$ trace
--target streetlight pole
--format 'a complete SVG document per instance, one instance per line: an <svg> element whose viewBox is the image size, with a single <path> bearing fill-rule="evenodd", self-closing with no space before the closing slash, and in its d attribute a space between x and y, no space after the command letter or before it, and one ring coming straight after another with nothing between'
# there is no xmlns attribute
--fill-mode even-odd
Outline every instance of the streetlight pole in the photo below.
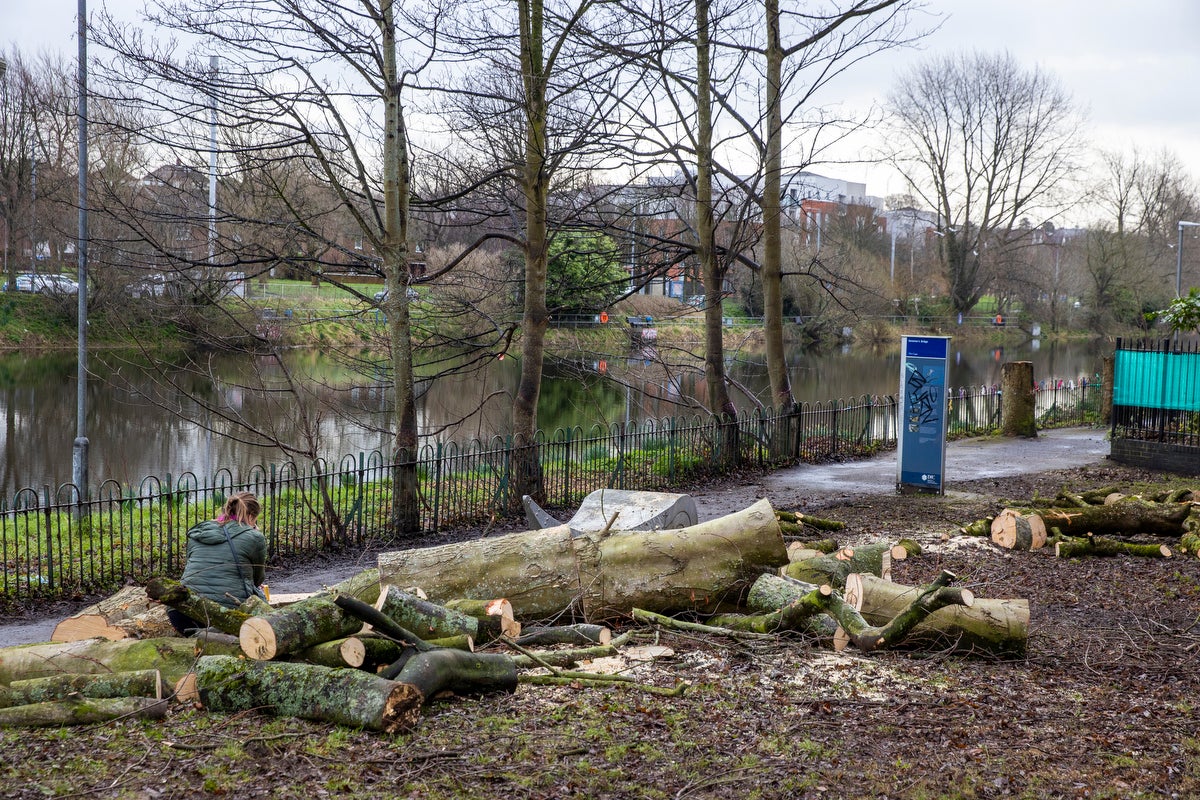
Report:
<svg viewBox="0 0 1200 800"><path fill-rule="evenodd" d="M8 197L2 198L5 206L4 213L5 232L3 246L3 272L6 277L8 274L8 254L9 248L10 228L9 217L7 208L8 204ZM4 57L0 57L0 87L3 87L4 95L4 102L7 99L7 82L6 78L7 66L7 62ZM7 115L7 102L4 103L5 112ZM15 291L15 284L10 289Z"/></svg>
<svg viewBox="0 0 1200 800"><path fill-rule="evenodd" d="M1182 273L1182 258L1184 235L1184 227L1200 227L1200 222L1182 221L1181 219L1178 223L1177 259L1176 282L1176 298L1182 297L1181 289Z"/></svg>
<svg viewBox="0 0 1200 800"><path fill-rule="evenodd" d="M78 280L77 303L77 328L78 340L77 363L77 429L72 451L72 479L77 491L80 505L88 497L89 441L86 434L87 391L87 297L88 221L87 183L88 165L87 132L87 0L78 0L77 36L78 40L77 88L78 96L78 226L76 247Z"/></svg>

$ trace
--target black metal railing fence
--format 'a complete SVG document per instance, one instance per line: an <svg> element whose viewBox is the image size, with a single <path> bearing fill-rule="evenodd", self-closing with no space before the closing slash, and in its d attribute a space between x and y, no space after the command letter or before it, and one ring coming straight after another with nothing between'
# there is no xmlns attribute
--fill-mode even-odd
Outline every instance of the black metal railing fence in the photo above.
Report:
<svg viewBox="0 0 1200 800"><path fill-rule="evenodd" d="M392 486L398 462L374 451L331 462L255 466L239 474L224 468L205 481L192 473L145 478L135 486L106 481L84 500L72 484L21 489L9 500L0 498L0 604L87 595L159 575L176 576L182 572L188 527L214 516L230 493L245 489L255 492L264 507L260 521L274 562L329 549L404 542L393 523ZM541 471L545 506L568 509L598 488L661 490L685 488L696 480L749 466L761 469L865 457L897 446L897 398L865 395L856 399L801 403L785 414L759 410L741 414L735 421L707 417L671 418L607 427L560 429L526 444L510 436L466 443L438 443L421 447L415 460L419 488L417 534L520 514L520 484L513 473L522 456L533 456ZM1099 383L1086 379L1043 382L1033 388L1041 427L1094 424L1099 420ZM948 429L952 438L993 432L1000 425L1001 397L997 386L951 388L947 398Z"/></svg>

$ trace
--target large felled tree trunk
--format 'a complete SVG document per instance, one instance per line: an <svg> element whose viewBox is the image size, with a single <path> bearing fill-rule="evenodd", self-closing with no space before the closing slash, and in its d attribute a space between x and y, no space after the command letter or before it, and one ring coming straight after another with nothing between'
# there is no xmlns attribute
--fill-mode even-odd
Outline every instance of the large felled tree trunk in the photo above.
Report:
<svg viewBox="0 0 1200 800"><path fill-rule="evenodd" d="M573 536L568 525L430 548L380 554L379 567L382 580L404 586L419 585L435 603L454 598L508 598L517 616L524 619L548 618L572 609L593 622L629 613L634 606L662 613L718 609L724 602L736 602L757 576L787 563L786 550L770 502L763 500L740 512L685 528L668 531L621 531Z"/></svg>

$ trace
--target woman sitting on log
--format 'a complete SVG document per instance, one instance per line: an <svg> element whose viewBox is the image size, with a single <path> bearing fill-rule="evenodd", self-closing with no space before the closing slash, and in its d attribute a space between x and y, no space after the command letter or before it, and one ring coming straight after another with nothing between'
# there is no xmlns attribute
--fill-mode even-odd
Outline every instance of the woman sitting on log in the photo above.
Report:
<svg viewBox="0 0 1200 800"><path fill-rule="evenodd" d="M265 578L266 538L255 526L262 507L252 492L242 491L231 496L216 519L198 523L187 532L186 561L181 583L200 595L229 608L235 608L252 595L264 596L261 586ZM208 625L174 609L168 609L168 616L172 625L182 634Z"/></svg>

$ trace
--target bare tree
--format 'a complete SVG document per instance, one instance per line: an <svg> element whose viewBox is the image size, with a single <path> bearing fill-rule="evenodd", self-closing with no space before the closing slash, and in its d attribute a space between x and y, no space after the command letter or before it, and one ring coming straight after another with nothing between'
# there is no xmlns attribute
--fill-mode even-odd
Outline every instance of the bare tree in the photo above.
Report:
<svg viewBox="0 0 1200 800"><path fill-rule="evenodd" d="M940 254L954 311L969 312L989 288L998 268L1006 261L1001 252L1020 243L1019 225L1022 219L1048 220L1062 204L1061 195L1076 165L1078 121L1070 97L1054 78L1039 69L1025 70L1011 56L974 53L939 57L925 61L903 76L889 97L890 124L886 144L890 160L900 169L923 202L938 212Z"/></svg>
<svg viewBox="0 0 1200 800"><path fill-rule="evenodd" d="M150 9L147 21L162 35L151 38L107 18L98 29L97 41L115 54L109 79L129 88L129 98L153 109L162 123L144 133L159 151L179 155L184 169L199 167L210 153L209 125L228 131L221 143L238 153L220 164L226 187L240 181L269 186L280 178L280 159L290 159L323 189L323 198L376 256L356 264L382 276L389 293L380 305L387 318L390 368L394 389L393 442L396 460L392 523L397 531L417 530L419 514L415 461L418 446L410 311L405 290L412 281L408 232L411 166L402 95L433 54L424 38L425 20L402 17L395 0L365 0L352 7L305 0L255 0L234 6L215 0L179 5L164 3ZM325 278L326 254L346 251L341 235L329 236L311 205L280 193L267 218L238 217L252 207L225 200L204 255L153 236L159 249L190 277L198 267L265 273L284 256L293 267ZM244 238L245 231L286 228L294 238L323 242L318 246L285 254L264 252L255 237ZM192 210L175 215L195 229L210 219L191 203ZM184 51L164 38L172 31L196 43ZM398 38L405 32L407 62L401 62ZM350 294L366 300L345 282L337 281ZM437 9L421 7L414 14L435 13ZM230 314L229 323L245 325Z"/></svg>
<svg viewBox="0 0 1200 800"><path fill-rule="evenodd" d="M474 213L491 228L487 235L506 239L520 247L524 263L519 295L521 299L520 377L513 403L513 433L518 448L514 458L515 495L544 496L536 448L537 414L550 314L546 299L549 248L556 230L581 224L585 219L577 199L584 196L581 173L604 165L615 120L611 113L617 94L610 62L587 46L587 33L618 25L619 19L594 0L518 0L513 10L471 3L461 6L454 26L444 36L447 48L479 65L451 88L457 113L479 124L459 133L464 145L488 153L493 159L477 182L490 184L491 208L476 208Z"/></svg>
<svg viewBox="0 0 1200 800"><path fill-rule="evenodd" d="M765 135L758 140L764 179L760 203L763 215L762 276L767 367L771 388L771 404L778 410L794 405L783 344L783 278L782 211L781 207L785 123L796 123L813 101L814 95L850 65L875 52L907 43L903 33L909 11L916 3L893 0L861 0L814 13L806 7L802 12L781 12L779 0L766 0L765 11ZM826 126L818 123L809 126L811 138L801 149L806 154L793 169L805 167L820 149L817 139Z"/></svg>

